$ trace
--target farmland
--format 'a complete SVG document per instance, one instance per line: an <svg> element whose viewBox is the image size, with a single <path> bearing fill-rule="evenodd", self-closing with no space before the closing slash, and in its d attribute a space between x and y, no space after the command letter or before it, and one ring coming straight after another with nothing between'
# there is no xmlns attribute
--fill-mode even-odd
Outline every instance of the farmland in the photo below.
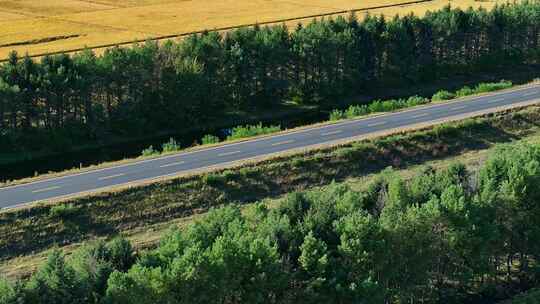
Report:
<svg viewBox="0 0 540 304"><path fill-rule="evenodd" d="M359 18L368 11L373 14L388 16L413 12L419 16L430 10L435 10L449 4L455 7L479 7L490 8L505 1L497 0L488 1L460 0L449 1L437 0L414 4L403 5L412 1L404 0L368 0L364 1L342 0L333 1L313 0L276 1L260 0L249 1L217 0L210 2L197 0L187 1L157 0L123 0L119 1L105 0L96 1L68 0L45 0L41 1L23 0L0 0L0 59L5 59L12 50L24 54L35 55L80 49L85 47L98 48L109 45L131 43L132 41L168 37L210 29L224 29L236 26L258 23L284 22L293 25L303 20L310 20L317 15L348 11L356 11Z"/></svg>

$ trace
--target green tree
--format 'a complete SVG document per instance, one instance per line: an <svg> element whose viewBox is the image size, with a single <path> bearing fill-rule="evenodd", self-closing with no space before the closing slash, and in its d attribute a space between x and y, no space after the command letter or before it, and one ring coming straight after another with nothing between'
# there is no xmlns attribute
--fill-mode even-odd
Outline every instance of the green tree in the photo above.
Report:
<svg viewBox="0 0 540 304"><path fill-rule="evenodd" d="M80 283L73 268L65 262L63 254L58 250L54 250L48 257L46 263L41 267L37 271L28 282L25 287L28 294L28 303L54 303L58 304L65 303L84 303L90 299L85 297L84 288Z"/></svg>

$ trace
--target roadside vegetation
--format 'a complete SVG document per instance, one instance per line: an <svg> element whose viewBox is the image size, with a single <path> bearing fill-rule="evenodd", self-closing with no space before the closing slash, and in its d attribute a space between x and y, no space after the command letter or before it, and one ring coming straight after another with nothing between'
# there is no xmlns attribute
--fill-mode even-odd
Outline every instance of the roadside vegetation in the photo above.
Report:
<svg viewBox="0 0 540 304"><path fill-rule="evenodd" d="M250 138L252 137L280 132L282 127L278 126L264 126L260 123L256 125L248 125L238 126L230 129L224 141L231 141ZM141 156L145 157L168 153L181 151L183 149L180 145L174 138L170 138L168 142L162 144L161 150L156 150L152 145L142 151ZM200 144L196 142L196 146L200 146L216 144L222 142L218 136L208 134L201 137Z"/></svg>
<svg viewBox="0 0 540 304"><path fill-rule="evenodd" d="M461 97L507 89L513 86L512 82L503 80L499 82L489 83L481 83L472 89L466 86L453 93L443 90L438 91L431 99L415 96L404 99L379 100L375 100L366 105L352 105L345 110L340 110L336 109L330 112L329 122L345 119L357 118L363 116L371 114L389 112L427 104L431 102L438 102L450 100ZM200 146L216 144L222 142L232 141L263 135L275 133L282 131L281 126L264 126L260 123L256 125L246 125L231 128L223 141L217 136L209 134L203 136L199 142L194 144ZM181 146L174 138L170 138L169 141L162 144L161 150L157 150L152 145L142 151L141 156L145 157L154 156L166 153L177 152L182 150Z"/></svg>
<svg viewBox="0 0 540 304"><path fill-rule="evenodd" d="M458 90L454 94L445 90L441 90L435 93L431 99L425 98L418 96L414 96L404 99L376 100L364 105L352 105L344 110L335 109L330 113L329 120L334 121L347 118L348 119L375 113L389 112L425 104L432 102L439 102L472 95L496 91L510 88L513 86L512 82L503 80L499 82L487 83L481 83L473 88L466 86Z"/></svg>
<svg viewBox="0 0 540 304"><path fill-rule="evenodd" d="M480 9L463 10L447 8L418 17L409 15L388 20L382 17L369 16L359 21L355 16L315 21L292 30L284 26L243 28L224 33L206 33L192 36L180 41L161 44L148 43L128 48L111 48L100 56L88 51L73 55L44 56L39 62L13 53L0 67L0 159L10 163L36 154L59 153L82 146L92 146L155 134L164 134L193 129L201 130L227 120L231 113L269 114L287 104L294 108L305 106L336 108L334 102L342 97L369 93L371 88L418 85L437 78L451 77L465 73L537 63L539 39L537 34L539 5L537 1L497 6L491 11ZM238 121L227 126L243 123Z"/></svg>
<svg viewBox="0 0 540 304"><path fill-rule="evenodd" d="M0 259L5 260L45 250L57 244L63 246L90 239L128 233L156 225L169 223L179 219L206 212L209 208L232 203L245 204L269 197L274 197L290 192L329 184L334 181L363 176L383 169L388 166L399 168L422 163L431 159L438 159L468 151L487 148L494 144L520 139L536 130L540 115L540 107L531 107L526 109L513 111L434 127L421 131L404 133L333 147L324 148L294 155L286 155L255 163L247 163L231 169L179 178L163 182L76 199L61 203L37 204L27 208L4 211L0 213ZM68 205L64 210L58 205Z"/></svg>
<svg viewBox="0 0 540 304"><path fill-rule="evenodd" d="M390 169L385 170L358 192L340 184L334 184L315 191L290 193L272 209L260 202L242 212L239 206L229 206L211 210L207 216L181 230L173 229L164 236L156 249L136 253L126 240L116 239L109 243L100 242L88 243L67 258L58 250L51 253L43 266L30 278L19 283L0 282L4 303L360 303L459 303L493 301L508 298L539 283L538 260L540 256L540 210L537 186L540 179L540 145L516 144L498 147L478 171L471 171L464 165L456 163L445 169L425 168L406 181ZM535 291L516 298L515 303L528 303L536 300Z"/></svg>

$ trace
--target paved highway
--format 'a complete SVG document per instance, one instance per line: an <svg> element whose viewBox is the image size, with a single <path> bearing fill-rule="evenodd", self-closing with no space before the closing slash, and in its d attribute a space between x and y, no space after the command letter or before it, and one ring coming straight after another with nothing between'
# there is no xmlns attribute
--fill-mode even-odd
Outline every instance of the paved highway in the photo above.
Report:
<svg viewBox="0 0 540 304"><path fill-rule="evenodd" d="M446 103L434 104L403 111L361 119L344 121L339 123L304 129L292 132L190 152L186 152L148 160L136 161L128 164L76 174L8 187L0 188L0 208L9 208L33 202L97 191L129 183L149 180L160 177L173 175L214 166L224 166L236 161L269 155L290 150L339 141L383 131L406 127L421 123L434 124L446 119L469 116L482 112L490 112L502 107L523 105L540 100L540 85L536 85L498 93L468 98Z"/></svg>

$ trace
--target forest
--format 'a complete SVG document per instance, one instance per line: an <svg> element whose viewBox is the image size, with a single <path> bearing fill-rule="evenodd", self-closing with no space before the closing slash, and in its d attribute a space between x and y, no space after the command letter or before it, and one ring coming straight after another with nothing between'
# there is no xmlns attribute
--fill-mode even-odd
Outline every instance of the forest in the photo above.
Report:
<svg viewBox="0 0 540 304"><path fill-rule="evenodd" d="M76 146L196 128L203 129L211 123L217 124L232 112L268 113L285 102L312 105L335 102L340 97L364 93L373 87L410 85L471 71L479 71L522 64L538 63L540 56L540 2L534 1L514 4L498 6L492 10L474 9L464 10L447 7L420 17L410 15L386 19L381 16L368 16L360 20L355 16L318 20L290 29L283 25L264 27L259 26L242 28L221 34L214 32L191 36L179 41L160 44L150 42L128 48L112 48L97 56L90 50L72 55L46 56L38 60L12 53L7 61L0 65L0 144L3 154L45 150L64 151Z"/></svg>
<svg viewBox="0 0 540 304"><path fill-rule="evenodd" d="M520 144L498 146L480 168L470 169L458 162L439 170L425 165L413 176L406 179L391 169L385 170L367 183L362 190L352 190L344 184L335 183L320 189L289 194L276 204L258 203L245 208L231 205L213 210L184 228L171 228L154 250L135 251L127 240L117 238L107 243L100 241L85 244L67 257L59 250L54 250L43 265L28 279L16 282L0 281L0 303L304 303L490 303L510 296L539 284L540 232L540 192L536 191L540 180L540 144Z"/></svg>

